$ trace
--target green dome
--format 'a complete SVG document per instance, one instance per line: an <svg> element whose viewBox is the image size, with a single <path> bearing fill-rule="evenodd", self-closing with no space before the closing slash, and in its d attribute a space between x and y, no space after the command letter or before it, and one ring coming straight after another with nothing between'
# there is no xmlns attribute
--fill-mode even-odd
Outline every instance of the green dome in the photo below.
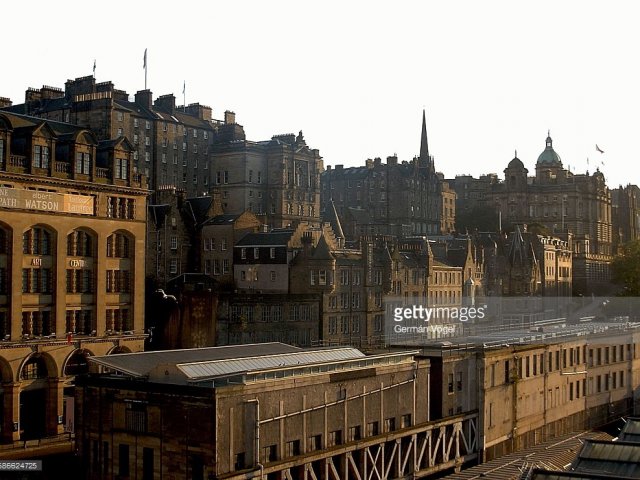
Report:
<svg viewBox="0 0 640 480"><path fill-rule="evenodd" d="M552 146L552 140L549 135L546 140L546 147L544 151L540 154L537 161L537 165L542 166L562 166L561 160L559 155L555 151Z"/></svg>

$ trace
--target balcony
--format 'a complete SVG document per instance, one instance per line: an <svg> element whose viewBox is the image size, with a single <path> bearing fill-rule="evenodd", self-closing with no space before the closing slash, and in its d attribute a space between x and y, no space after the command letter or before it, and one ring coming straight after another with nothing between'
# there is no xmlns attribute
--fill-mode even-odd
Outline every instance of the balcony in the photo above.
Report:
<svg viewBox="0 0 640 480"><path fill-rule="evenodd" d="M10 155L8 164L7 169L8 172L19 173L28 173L28 161L26 156L14 155Z"/></svg>

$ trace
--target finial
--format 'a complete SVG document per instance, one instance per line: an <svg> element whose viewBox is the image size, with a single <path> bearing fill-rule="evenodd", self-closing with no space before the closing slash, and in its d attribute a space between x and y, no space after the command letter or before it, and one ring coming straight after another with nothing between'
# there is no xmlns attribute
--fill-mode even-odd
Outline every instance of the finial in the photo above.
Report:
<svg viewBox="0 0 640 480"><path fill-rule="evenodd" d="M548 137L550 137L550 129L548 129Z"/></svg>
<svg viewBox="0 0 640 480"><path fill-rule="evenodd" d="M517 149L516 148L514 155L516 159L517 157Z"/></svg>

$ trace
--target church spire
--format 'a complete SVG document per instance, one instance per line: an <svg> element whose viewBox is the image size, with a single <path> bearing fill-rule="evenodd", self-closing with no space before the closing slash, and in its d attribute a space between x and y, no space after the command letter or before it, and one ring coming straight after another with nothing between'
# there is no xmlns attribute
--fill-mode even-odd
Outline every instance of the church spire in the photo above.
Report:
<svg viewBox="0 0 640 480"><path fill-rule="evenodd" d="M419 158L423 166L429 162L429 156L427 136L426 123L426 116L424 108L423 110L422 129L421 136L420 153Z"/></svg>

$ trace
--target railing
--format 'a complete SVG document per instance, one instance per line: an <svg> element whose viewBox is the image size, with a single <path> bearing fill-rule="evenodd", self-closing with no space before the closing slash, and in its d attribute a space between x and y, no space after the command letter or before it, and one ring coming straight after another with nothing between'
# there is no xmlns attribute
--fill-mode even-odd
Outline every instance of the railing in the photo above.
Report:
<svg viewBox="0 0 640 480"><path fill-rule="evenodd" d="M13 167L17 167L26 168L27 166L27 156L10 155L9 160L9 165Z"/></svg>
<svg viewBox="0 0 640 480"><path fill-rule="evenodd" d="M102 178L109 179L110 177L109 173L110 173L109 169L107 168L102 168L98 167L97 169L96 167L96 177L98 178Z"/></svg>
<svg viewBox="0 0 640 480"><path fill-rule="evenodd" d="M55 162L55 172L58 173L67 173L67 174L71 173L71 164L70 164L66 162Z"/></svg>

